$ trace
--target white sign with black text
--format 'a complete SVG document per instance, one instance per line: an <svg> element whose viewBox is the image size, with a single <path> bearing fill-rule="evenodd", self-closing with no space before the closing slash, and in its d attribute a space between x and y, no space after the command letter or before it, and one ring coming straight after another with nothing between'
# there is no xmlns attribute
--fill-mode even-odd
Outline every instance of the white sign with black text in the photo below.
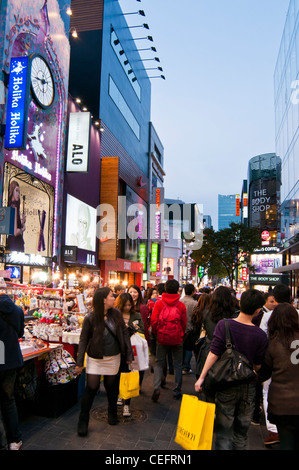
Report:
<svg viewBox="0 0 299 470"><path fill-rule="evenodd" d="M74 112L70 114L69 125L68 140L67 163L67 172L88 172L89 143L90 141L90 130L91 116L89 112Z"/></svg>

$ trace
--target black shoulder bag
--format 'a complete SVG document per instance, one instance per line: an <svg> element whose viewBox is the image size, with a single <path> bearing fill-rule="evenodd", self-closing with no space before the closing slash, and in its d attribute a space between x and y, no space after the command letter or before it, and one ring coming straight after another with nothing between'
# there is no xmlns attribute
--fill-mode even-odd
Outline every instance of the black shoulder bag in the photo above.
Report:
<svg viewBox="0 0 299 470"><path fill-rule="evenodd" d="M251 365L246 356L235 350L231 340L228 321L229 320L225 319L226 337L226 350L222 355L209 370L203 384L205 390L211 393L215 393L233 386L250 383L256 376Z"/></svg>

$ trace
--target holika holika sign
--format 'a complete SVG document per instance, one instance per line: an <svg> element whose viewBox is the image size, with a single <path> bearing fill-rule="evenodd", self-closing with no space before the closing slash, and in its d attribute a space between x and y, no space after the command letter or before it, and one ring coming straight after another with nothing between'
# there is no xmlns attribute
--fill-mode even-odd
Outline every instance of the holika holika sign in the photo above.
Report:
<svg viewBox="0 0 299 470"><path fill-rule="evenodd" d="M24 149L26 145L27 133L28 109L29 83L29 66L28 57L12 57L10 64L10 73L7 100L7 112L5 134L5 148L10 150L17 149Z"/></svg>
<svg viewBox="0 0 299 470"><path fill-rule="evenodd" d="M74 112L70 113L69 126L67 160L67 172L87 172L88 170L89 151L90 133L90 124L91 120L89 112Z"/></svg>

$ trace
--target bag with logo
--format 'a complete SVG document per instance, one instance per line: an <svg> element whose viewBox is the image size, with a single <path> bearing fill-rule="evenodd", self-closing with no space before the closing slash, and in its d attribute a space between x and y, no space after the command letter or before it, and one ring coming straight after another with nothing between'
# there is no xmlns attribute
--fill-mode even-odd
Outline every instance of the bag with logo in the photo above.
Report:
<svg viewBox="0 0 299 470"><path fill-rule="evenodd" d="M157 329L157 340L159 344L167 346L175 346L181 344L183 336L181 325L181 312L177 305L170 305L163 301L164 305L159 314Z"/></svg>
<svg viewBox="0 0 299 470"><path fill-rule="evenodd" d="M131 364L132 371L133 370L139 370L137 371L145 370L149 369L149 355L148 344L146 340L137 333L136 333L130 337L130 339L134 356L134 360Z"/></svg>
<svg viewBox="0 0 299 470"><path fill-rule="evenodd" d="M186 395L184 394L182 398L179 417L176 434L175 441L178 444L186 450L211 450L212 445L215 411L215 404L201 401L196 396Z"/></svg>

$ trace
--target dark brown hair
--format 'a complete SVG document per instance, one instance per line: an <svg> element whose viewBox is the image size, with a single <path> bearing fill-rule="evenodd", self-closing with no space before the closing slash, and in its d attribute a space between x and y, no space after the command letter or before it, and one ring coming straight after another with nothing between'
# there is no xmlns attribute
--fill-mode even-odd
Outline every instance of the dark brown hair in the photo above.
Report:
<svg viewBox="0 0 299 470"><path fill-rule="evenodd" d="M202 323L204 319L204 315L207 309L210 304L211 298L210 294L204 293L202 293L199 298L198 301L197 305L194 309L192 315L191 321L193 325L198 325Z"/></svg>
<svg viewBox="0 0 299 470"><path fill-rule="evenodd" d="M131 305L131 311L132 313L135 309L134 302L132 296L128 293L123 293L119 295L118 296L116 299L115 304L114 306L123 313L123 311L125 304L129 301Z"/></svg>
<svg viewBox="0 0 299 470"><path fill-rule="evenodd" d="M270 340L277 337L286 348L290 348L291 342L293 341L295 334L299 332L299 318L297 310L293 306L288 303L281 303L275 307L268 322L268 332Z"/></svg>

